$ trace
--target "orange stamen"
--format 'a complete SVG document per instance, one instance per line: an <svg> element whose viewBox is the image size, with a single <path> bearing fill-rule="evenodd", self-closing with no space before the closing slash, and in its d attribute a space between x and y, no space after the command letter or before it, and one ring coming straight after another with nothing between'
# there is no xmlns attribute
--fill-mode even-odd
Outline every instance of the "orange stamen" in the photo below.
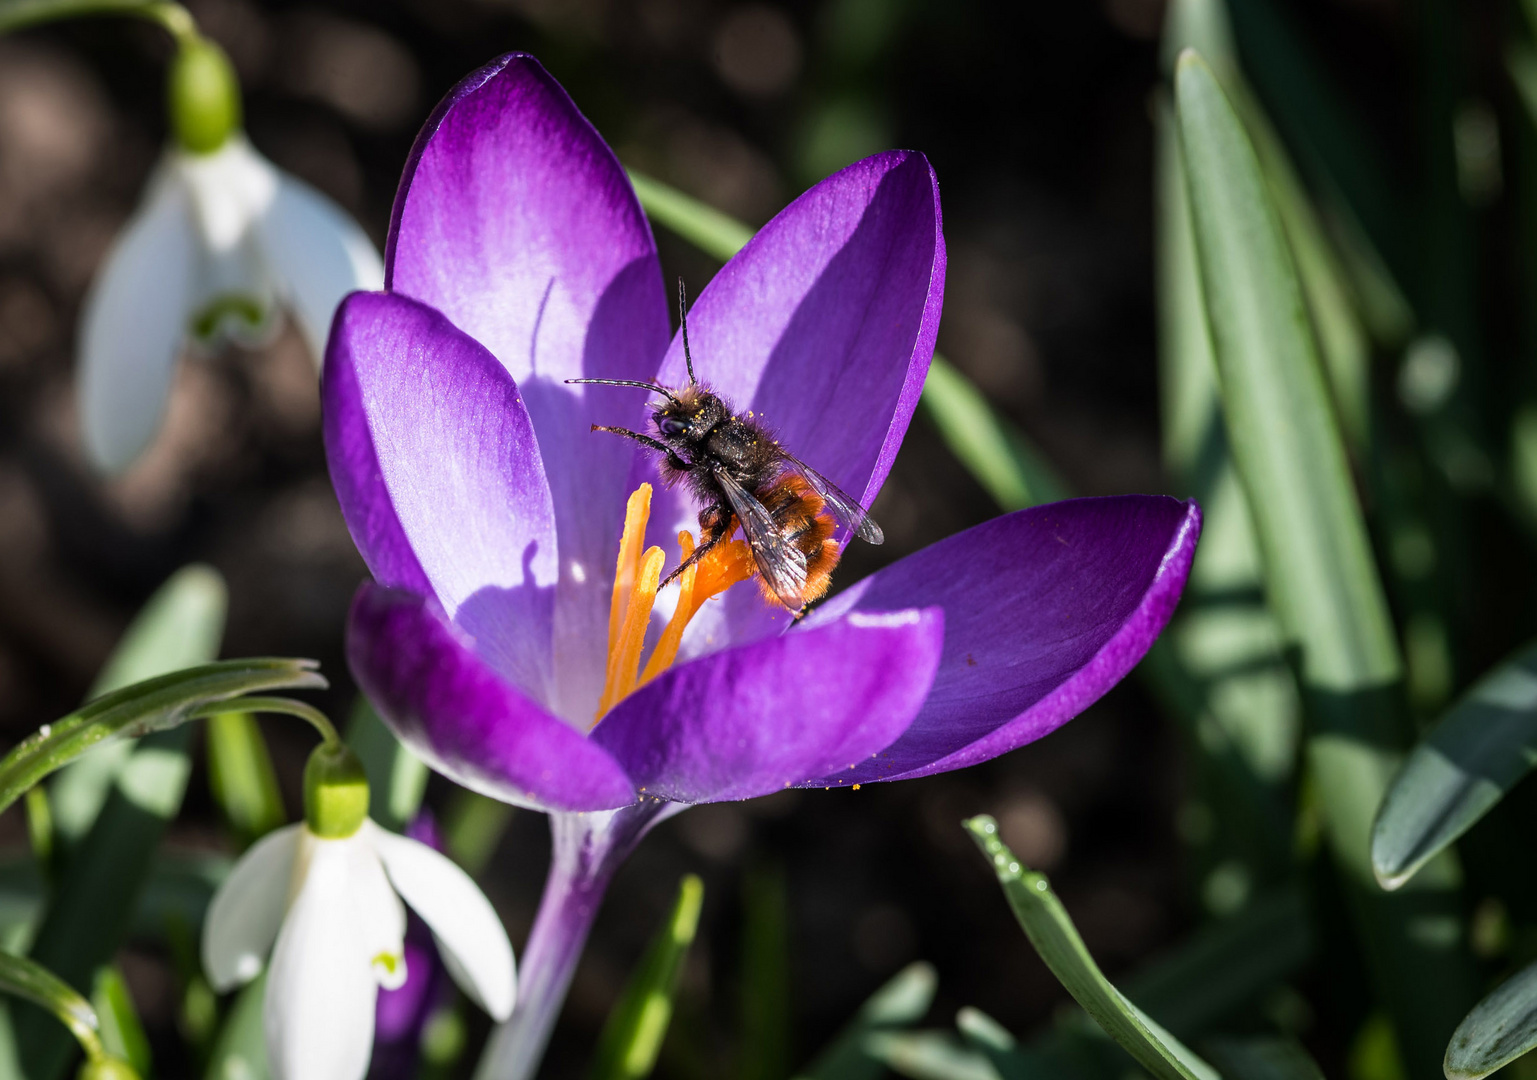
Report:
<svg viewBox="0 0 1537 1080"><path fill-rule="evenodd" d="M687 626L706 601L753 575L755 568L748 545L742 541L722 541L679 577L679 595L674 614L655 645L642 673L637 673L665 556L659 547L643 548L650 510L651 486L643 483L629 498L619 553L609 621L609 645L605 684L595 719L595 723L629 693L667 670L675 660ZM694 553L695 540L686 530L678 535L684 561Z"/></svg>

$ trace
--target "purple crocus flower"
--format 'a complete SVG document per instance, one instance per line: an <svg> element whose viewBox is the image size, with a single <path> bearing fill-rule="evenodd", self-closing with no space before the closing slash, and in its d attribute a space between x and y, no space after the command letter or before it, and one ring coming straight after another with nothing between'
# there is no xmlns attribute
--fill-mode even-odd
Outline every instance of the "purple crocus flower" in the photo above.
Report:
<svg viewBox="0 0 1537 1080"><path fill-rule="evenodd" d="M554 851L549 884L525 954L518 1011L492 1043L488 1076L525 1077L536 1063L610 874L662 815L693 803L750 798L791 787L826 787L916 777L984 761L1049 733L1094 701L1137 663L1170 616L1186 579L1200 524L1197 506L1158 496L1073 500L1001 517L921 551L836 594L797 624L749 585L703 600L751 567L731 551L655 599L676 616L667 635L646 591L661 564L676 565L698 510L677 490L658 491L649 516L669 527L660 553L640 554L654 454L589 426L645 427L644 397L635 391L565 384L570 377L687 380L650 228L619 162L561 88L530 56L507 55L463 80L437 108L417 140L397 194L386 253L386 291L353 294L337 313L322 381L330 473L350 530L372 573L350 612L348 657L358 682L396 733L431 765L473 790L551 813ZM772 426L786 446L868 506L886 478L923 386L939 322L945 261L936 178L922 154L894 151L862 160L816 185L769 222L702 292L688 318L699 377ZM646 672L636 671L643 642L656 641Z"/></svg>

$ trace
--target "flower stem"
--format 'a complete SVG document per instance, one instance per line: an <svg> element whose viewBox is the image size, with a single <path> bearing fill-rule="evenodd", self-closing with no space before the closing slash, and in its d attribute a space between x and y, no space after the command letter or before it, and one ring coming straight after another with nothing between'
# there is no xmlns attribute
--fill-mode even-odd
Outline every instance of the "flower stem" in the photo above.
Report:
<svg viewBox="0 0 1537 1080"><path fill-rule="evenodd" d="M551 866L541 904L522 959L518 1003L511 1017L493 1033L476 1071L476 1080L530 1080L540 1063L593 922L613 874L655 823L684 808L682 804L648 800L616 811L580 814L555 812L550 815L552 835Z"/></svg>

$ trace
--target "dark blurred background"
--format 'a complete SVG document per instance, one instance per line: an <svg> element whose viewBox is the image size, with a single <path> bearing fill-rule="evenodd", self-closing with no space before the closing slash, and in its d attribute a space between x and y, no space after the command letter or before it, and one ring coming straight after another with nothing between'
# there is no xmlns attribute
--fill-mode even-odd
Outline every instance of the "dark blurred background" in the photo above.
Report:
<svg viewBox="0 0 1537 1080"><path fill-rule="evenodd" d="M406 0L293 4L211 0L190 4L205 30L227 48L245 85L248 132L257 149L341 202L381 245L400 168L419 123L454 81L500 52L522 48L540 57L627 163L758 225L813 181L865 154L897 145L924 151L940 176L950 261L940 348L1036 441L1074 490L1089 494L1160 490L1151 245L1152 93L1157 83L1161 0L989 3L973 0L814 0L777 4L720 0ZM170 44L150 26L100 19L0 39L0 742L8 744L75 705L135 608L180 564L205 559L228 577L232 607L224 653L316 656L333 682L324 704L345 717L354 694L340 653L344 610L363 571L325 477L315 370L297 334L288 330L270 347L182 364L162 437L128 475L107 484L89 474L81 452L72 398L74 328L84 288L137 198L165 137L161 84ZM1094 954L1115 978L1175 938L1194 916L1175 830L1182 764L1173 732L1134 678L1051 738L977 769L906 783L699 808L661 826L617 878L548 1058L547 1076L576 1076L620 987L687 870L706 878L705 927L691 957L664 1076L721 1075L740 1031L744 890L769 897L782 879L791 982L788 1063L804 1062L883 979L914 958L933 960L941 978L934 1023L973 1003L1020 1032L1046 1019L1066 995L1031 951L959 821L990 811L1017 853L1052 877ZM1395 126L1414 10L1393 0L1310 0L1285 7L1353 95L1391 156L1415 137ZM875 510L889 543L850 551L843 581L998 512L919 415ZM536 907L549 845L543 816L514 813L485 882L520 947ZM122 963L156 1041L160 1074L177 1076L173 983L164 957L141 947ZM171 840L186 847L225 844L202 774ZM309 736L293 724L266 727L292 811ZM702 287L719 264L658 229L664 271ZM0 821L4 843L26 842L15 810ZM442 808L448 786L434 780L428 801Z"/></svg>

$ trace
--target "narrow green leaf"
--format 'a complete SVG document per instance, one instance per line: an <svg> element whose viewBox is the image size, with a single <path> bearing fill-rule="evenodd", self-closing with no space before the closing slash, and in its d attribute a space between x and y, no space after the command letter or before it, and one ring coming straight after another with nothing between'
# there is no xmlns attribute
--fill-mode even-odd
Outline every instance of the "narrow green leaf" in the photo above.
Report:
<svg viewBox="0 0 1537 1080"><path fill-rule="evenodd" d="M1047 1077L1066 1080L1069 1070L1048 1054L1021 1047L1013 1035L993 1018L975 1007L963 1007L956 1015L956 1026L968 1045L979 1050L987 1057L1002 1080L1036 1080Z"/></svg>
<svg viewBox="0 0 1537 1080"><path fill-rule="evenodd" d="M1446 1049L1444 1071L1449 1080L1476 1080L1492 1073L1537 1047L1537 964L1532 964L1519 972L1478 1003L1457 1028Z"/></svg>
<svg viewBox="0 0 1537 1080"><path fill-rule="evenodd" d="M1419 742L1392 783L1378 813L1372 833L1372 865L1384 888L1397 888L1481 819L1537 762L1537 643L1532 643L1498 666L1465 694Z"/></svg>
<svg viewBox="0 0 1537 1080"><path fill-rule="evenodd" d="M1248 1039L1222 1038L1210 1040L1203 1045L1203 1049L1229 1080L1324 1080L1324 1074L1306 1050L1292 1039L1273 1037L1257 1037Z"/></svg>
<svg viewBox="0 0 1537 1080"><path fill-rule="evenodd" d="M783 871L776 867L755 867L744 877L741 982L741 1019L737 1080L783 1080L789 1073L791 1056L790 1037L790 998L788 905Z"/></svg>
<svg viewBox="0 0 1537 1080"><path fill-rule="evenodd" d="M865 1045L869 1034L882 1030L904 1027L921 1020L931 1006L937 986L937 975L933 965L920 961L908 965L867 999L843 1031L806 1067L797 1074L798 1080L875 1080L884 1072L882 1064L867 1053Z"/></svg>
<svg viewBox="0 0 1537 1080"><path fill-rule="evenodd" d="M1066 485L1016 426L996 412L978 388L938 353L932 359L921 400L927 414L955 456L1004 510L1016 510L1067 497Z"/></svg>
<svg viewBox="0 0 1537 1080"><path fill-rule="evenodd" d="M1044 876L1027 870L999 838L996 821L984 815L970 819L964 824L984 856L990 860L1019 923L1039 955L1072 996L1109 1035L1159 1080L1215 1080L1218 1073L1130 1002L1102 975L1069 917Z"/></svg>
<svg viewBox="0 0 1537 1080"><path fill-rule="evenodd" d="M25 801L29 842L34 858L39 866L46 869L51 867L54 854L54 833L53 818L46 788L37 785L26 792Z"/></svg>
<svg viewBox="0 0 1537 1080"><path fill-rule="evenodd" d="M266 1054L263 1020L263 1005L267 976L264 969L259 976L238 993L220 1031L204 1075L205 1080L268 1080L271 1076Z"/></svg>
<svg viewBox="0 0 1537 1080"><path fill-rule="evenodd" d="M1398 649L1293 267L1253 146L1212 72L1199 57L1187 51L1179 61L1176 92L1181 141L1224 410L1235 460L1253 511L1269 598L1299 670L1309 726L1307 761L1329 843L1346 879L1346 888L1381 1000L1388 1005L1411 1071L1427 1070L1472 994L1473 968L1463 943L1458 868L1445 860L1414 898L1391 904L1376 888L1370 857L1372 819L1397 763L1407 724Z"/></svg>
<svg viewBox="0 0 1537 1080"><path fill-rule="evenodd" d="M1530 122L1537 126L1537 51L1527 44L1518 42L1510 44L1506 53L1506 67Z"/></svg>
<svg viewBox="0 0 1537 1080"><path fill-rule="evenodd" d="M100 1021L100 1035L103 1047L106 1052L129 1063L140 1076L150 1076L151 1054L149 1041L125 981L116 967L109 965L99 970L94 981L91 1002Z"/></svg>
<svg viewBox="0 0 1537 1080"><path fill-rule="evenodd" d="M253 658L216 662L149 679L105 695L30 735L0 760L0 812L38 782L88 750L114 740L138 737L179 727L200 706L263 690L323 688L326 684L313 661L273 658Z"/></svg>
<svg viewBox="0 0 1537 1080"><path fill-rule="evenodd" d="M148 600L123 635L92 686L87 701L147 679L215 660L220 649L227 611L227 589L221 576L211 567L195 563L175 572ZM127 742L116 742L98 749L69 764L51 783L51 796L59 834L66 849L86 834L105 800L113 782L133 748Z"/></svg>
<svg viewBox="0 0 1537 1080"><path fill-rule="evenodd" d="M244 846L284 824L287 819L271 758L259 725L251 713L222 713L208 719L206 733L210 785L216 802Z"/></svg>
<svg viewBox="0 0 1537 1080"><path fill-rule="evenodd" d="M680 882L678 895L668 920L654 938L605 1024L589 1075L595 1080L638 1080L651 1074L671 1019L674 998L686 955L697 930L703 895L703 883L696 875L686 875Z"/></svg>
<svg viewBox="0 0 1537 1080"><path fill-rule="evenodd" d="M370 781L370 816L385 827L398 831L403 830L418 813L424 794L429 771L426 765L403 745L378 716L366 699L360 695L355 701L345 738L362 763Z"/></svg>
<svg viewBox="0 0 1537 1080"><path fill-rule="evenodd" d="M1396 643L1313 340L1297 278L1252 145L1209 67L1188 50L1180 61L1176 86L1179 123L1207 306L1234 455L1248 490L1271 585L1271 599L1291 640L1300 647L1303 678L1312 685L1345 692L1395 683L1401 673Z"/></svg>
<svg viewBox="0 0 1537 1080"><path fill-rule="evenodd" d="M97 1015L88 1001L46 967L29 959L0 952L0 991L32 1002L55 1016L74 1037L88 1054L94 1057L102 1053Z"/></svg>

